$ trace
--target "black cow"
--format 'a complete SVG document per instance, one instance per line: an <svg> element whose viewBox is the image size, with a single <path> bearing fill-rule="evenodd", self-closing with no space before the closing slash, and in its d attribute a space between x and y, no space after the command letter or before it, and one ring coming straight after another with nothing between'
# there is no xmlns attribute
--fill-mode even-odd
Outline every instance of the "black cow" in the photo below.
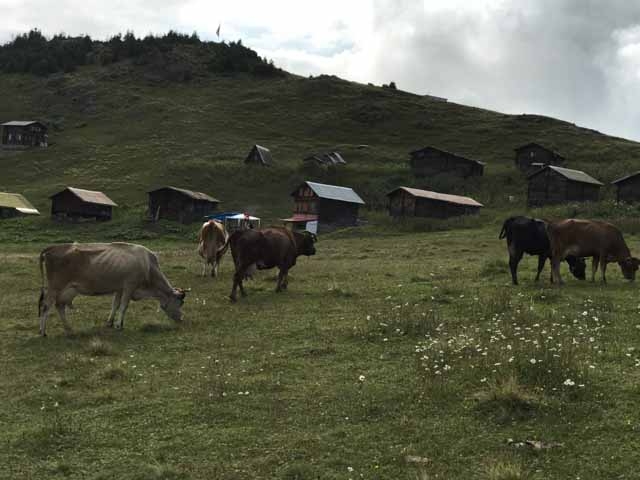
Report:
<svg viewBox="0 0 640 480"><path fill-rule="evenodd" d="M276 293L287 289L288 281L288 272L296 263L297 257L301 255L312 256L316 252L314 244L317 240L316 235L307 231L301 232L294 232L282 227L272 227L259 230L237 230L231 236L229 241L235 266L235 271L230 299L235 302L237 298L236 293L239 286L242 297L246 295L243 285L243 280L250 277L256 268L261 270L279 267Z"/></svg>
<svg viewBox="0 0 640 480"><path fill-rule="evenodd" d="M509 255L509 263L513 284L518 285L517 269L524 253L538 256L538 268L535 281L538 281L547 258L551 258L551 249L546 227L546 221L522 216L514 216L505 220L499 238L501 239L506 237ZM581 280L585 279L586 264L583 258L567 255L566 260L573 276Z"/></svg>

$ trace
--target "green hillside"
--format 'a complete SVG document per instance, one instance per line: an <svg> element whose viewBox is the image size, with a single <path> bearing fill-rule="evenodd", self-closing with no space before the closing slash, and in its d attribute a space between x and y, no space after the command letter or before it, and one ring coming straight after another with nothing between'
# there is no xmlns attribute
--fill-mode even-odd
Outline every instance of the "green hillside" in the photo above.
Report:
<svg viewBox="0 0 640 480"><path fill-rule="evenodd" d="M83 65L72 72L41 76L26 74L1 74L0 120L40 119L50 124L49 149L0 153L0 190L24 193L41 211L48 211L47 197L65 185L106 191L120 206L114 222L130 217L143 218L147 189L167 184L208 192L223 201L222 208L248 210L271 220L291 212L290 192L303 178L350 186L362 195L371 210L383 209L386 192L400 184L472 195L492 210L502 208L509 195L516 199L509 207L516 210L525 208L525 181L513 165L513 148L533 140L558 150L568 159L567 166L584 170L606 183L634 169L640 159L640 144L608 136L558 120L534 115L508 115L451 103L444 103L398 90L349 82L330 76L303 78L288 74L263 76L248 72L223 73L198 68L216 56L189 45L176 47L170 57L191 66L188 78L180 81L158 76L156 67L129 59L104 65ZM462 181L450 178L414 179L408 169L408 151L428 145L437 146L487 163L485 178ZM338 149L349 164L336 172L306 171L301 161L307 154L326 149ZM271 149L276 167L268 169L244 165L242 160L255 142ZM608 187L604 196L613 197Z"/></svg>

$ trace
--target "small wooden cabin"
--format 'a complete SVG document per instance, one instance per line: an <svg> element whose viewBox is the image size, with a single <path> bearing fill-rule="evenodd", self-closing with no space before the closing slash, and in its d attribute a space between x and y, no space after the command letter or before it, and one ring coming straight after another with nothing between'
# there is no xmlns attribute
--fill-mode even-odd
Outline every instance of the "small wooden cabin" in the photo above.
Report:
<svg viewBox="0 0 640 480"><path fill-rule="evenodd" d="M448 174L464 178L483 175L485 163L475 160L466 158L456 154L430 146L410 152L410 166L414 175L418 177L423 177L441 174Z"/></svg>
<svg viewBox="0 0 640 480"><path fill-rule="evenodd" d="M528 184L527 202L529 207L533 207L570 202L598 201L600 188L603 184L587 174L581 171L563 168L549 165L530 175L527 180Z"/></svg>
<svg viewBox="0 0 640 480"><path fill-rule="evenodd" d="M329 185L306 181L297 188L291 195L295 200L294 215L290 218L282 220L294 228L306 228L311 223L317 222L317 232L327 231L337 227L352 226L357 225L359 208L364 202L352 188Z"/></svg>
<svg viewBox="0 0 640 480"><path fill-rule="evenodd" d="M270 150L266 148L256 144L251 149L249 153L245 159L245 163L250 164L257 164L263 166L272 166L272 156Z"/></svg>
<svg viewBox="0 0 640 480"><path fill-rule="evenodd" d="M112 216L112 208L118 206L108 196L99 191L94 191L70 187L66 187L65 189L51 196L51 214L53 218L62 219L70 219L74 220L94 218L99 221L104 221L111 220Z"/></svg>
<svg viewBox="0 0 640 480"><path fill-rule="evenodd" d="M527 174L531 174L547 165L561 166L565 162L565 158L557 152L549 149L535 142L531 142L515 149L515 164L521 171Z"/></svg>
<svg viewBox="0 0 640 480"><path fill-rule="evenodd" d="M47 128L43 123L36 121L11 121L2 124L2 129L1 142L2 146L7 148L44 147L48 147L48 139Z"/></svg>
<svg viewBox="0 0 640 480"><path fill-rule="evenodd" d="M640 171L638 171L613 181L612 184L615 185L617 190L616 195L616 201L619 202L631 203L640 202Z"/></svg>
<svg viewBox="0 0 640 480"><path fill-rule="evenodd" d="M308 165L316 165L322 167L333 167L346 165L347 163L339 152L333 152L315 153L303 159L303 162Z"/></svg>
<svg viewBox="0 0 640 480"><path fill-rule="evenodd" d="M390 216L395 217L417 217L448 218L456 216L478 214L483 205L471 198L462 196L446 194L430 191L406 187L399 187L387 194L389 202L388 207Z"/></svg>
<svg viewBox="0 0 640 480"><path fill-rule="evenodd" d="M220 201L204 193L169 186L165 186L148 192L148 204L149 214L153 221L160 219L176 220L182 223L190 223L196 221L202 221L204 217L214 214L218 207Z"/></svg>
<svg viewBox="0 0 640 480"><path fill-rule="evenodd" d="M40 214L26 198L22 194L0 192L0 219L29 215L38 215Z"/></svg>

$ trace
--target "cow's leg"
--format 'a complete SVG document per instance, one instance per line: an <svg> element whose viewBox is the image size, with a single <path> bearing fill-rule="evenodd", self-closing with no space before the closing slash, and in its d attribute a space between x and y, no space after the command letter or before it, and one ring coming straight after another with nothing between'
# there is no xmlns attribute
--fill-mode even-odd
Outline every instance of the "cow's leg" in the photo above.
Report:
<svg viewBox="0 0 640 480"><path fill-rule="evenodd" d="M118 290L115 294L112 301L112 306L110 314L106 323L108 327L113 327L116 314L120 305L122 296L122 292Z"/></svg>
<svg viewBox="0 0 640 480"><path fill-rule="evenodd" d="M121 299L119 309L118 319L115 325L115 329L123 329L124 325L124 319L132 293L131 291L125 288L121 293Z"/></svg>
<svg viewBox="0 0 640 480"><path fill-rule="evenodd" d="M279 270L276 289L275 291L277 292L281 292L282 290L286 289L286 278L288 273L288 269L282 268L279 269Z"/></svg>
<svg viewBox="0 0 640 480"><path fill-rule="evenodd" d="M243 280L246 274L246 268L237 267L235 272L233 276L233 284L231 293L230 298L232 302L237 302L237 290L239 286L241 295L246 298L246 293L243 286Z"/></svg>
<svg viewBox="0 0 640 480"><path fill-rule="evenodd" d="M599 257L597 256L593 256L592 259L592 282L595 282L595 277L597 272L599 260Z"/></svg>
<svg viewBox="0 0 640 480"><path fill-rule="evenodd" d="M517 272L518 265L522 258L523 252L516 249L513 245L509 245L509 265L511 273L513 285L518 285Z"/></svg>
<svg viewBox="0 0 640 480"><path fill-rule="evenodd" d="M206 271L208 263L206 259L203 259L203 260L202 277L206 277Z"/></svg>
<svg viewBox="0 0 640 480"><path fill-rule="evenodd" d="M551 259L552 277L554 281L557 285L562 285L563 281L560 275L560 265L562 258L558 255L552 255Z"/></svg>
<svg viewBox="0 0 640 480"><path fill-rule="evenodd" d="M68 334L72 333L72 330L67 321L66 316L66 305L63 303L56 303L56 308L61 320L66 334Z"/></svg>
<svg viewBox="0 0 640 480"><path fill-rule="evenodd" d="M546 255L539 255L538 257L538 261L537 274L535 278L535 282L539 282L540 275L544 267L547 257Z"/></svg>
<svg viewBox="0 0 640 480"><path fill-rule="evenodd" d="M607 256L608 255L604 254L600 256L600 267L602 276L602 280L603 284L606 284L606 274L607 260Z"/></svg>
<svg viewBox="0 0 640 480"><path fill-rule="evenodd" d="M55 300L48 295L45 294L41 302L40 317L40 333L42 336L46 336L46 324L51 308L55 301Z"/></svg>

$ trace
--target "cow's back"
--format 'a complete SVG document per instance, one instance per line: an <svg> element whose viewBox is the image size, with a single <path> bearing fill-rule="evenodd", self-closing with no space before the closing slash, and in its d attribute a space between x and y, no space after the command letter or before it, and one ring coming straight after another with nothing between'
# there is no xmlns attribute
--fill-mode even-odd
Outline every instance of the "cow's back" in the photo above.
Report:
<svg viewBox="0 0 640 480"><path fill-rule="evenodd" d="M295 262L295 244L291 232L283 228L273 227L258 230L252 229L234 232L229 241L231 247L233 259L236 264L241 259L243 263L252 263L259 262L262 268L270 268L281 265L285 263Z"/></svg>
<svg viewBox="0 0 640 480"><path fill-rule="evenodd" d="M552 247L558 250L567 251L577 256L589 256L598 255L602 252L607 252L611 253L621 251L628 250L624 241L622 234L618 228L611 224L599 221L576 219L569 219L548 224L547 230L552 243Z"/></svg>
<svg viewBox="0 0 640 480"><path fill-rule="evenodd" d="M81 244L69 244L55 245L44 250L41 254L45 263L48 281L50 286L57 289L62 289L71 285L79 291L93 294L108 293L121 288L124 283L140 285L149 283L152 269L157 266L157 259L151 251L142 246L124 243L101 243Z"/></svg>
<svg viewBox="0 0 640 480"><path fill-rule="evenodd" d="M508 219L509 222L506 234L508 243L516 245L518 249L526 252L530 254L543 254L549 251L550 247L546 229L546 225L544 221L537 219L521 216Z"/></svg>

